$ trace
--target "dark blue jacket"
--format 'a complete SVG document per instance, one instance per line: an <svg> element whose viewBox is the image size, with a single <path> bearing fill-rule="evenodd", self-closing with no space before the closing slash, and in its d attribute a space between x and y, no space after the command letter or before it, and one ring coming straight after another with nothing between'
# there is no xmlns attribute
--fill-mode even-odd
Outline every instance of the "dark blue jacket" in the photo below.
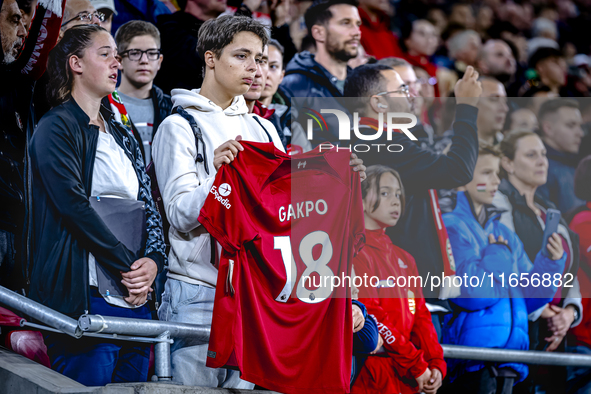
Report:
<svg viewBox="0 0 591 394"><path fill-rule="evenodd" d="M114 36L119 27L126 22L133 20L141 20L156 24L157 16L164 14L170 14L171 12L165 4L158 0L114 0L117 13L113 18L112 27L111 31Z"/></svg>
<svg viewBox="0 0 591 394"><path fill-rule="evenodd" d="M305 114L309 108L319 111L323 109L338 109L348 114L350 112L337 100L343 97L343 92L336 86L338 79L315 60L314 54L305 51L295 55L286 67L285 76L280 86L287 102L291 107L291 119L298 121L306 130L307 124L307 119L312 119ZM311 145L316 146L323 142L328 141L336 145L339 144L338 131L338 123L335 115L324 115L327 125L327 130L314 128L314 137ZM307 98L303 99L291 100L295 98Z"/></svg>
<svg viewBox="0 0 591 394"><path fill-rule="evenodd" d="M30 298L62 313L75 317L79 316L89 309L89 287L88 253L92 253L98 263L115 272L122 271L127 272L135 260L134 256L111 232L96 212L91 208L89 200L99 131L97 126L89 124L89 116L71 99L49 111L41 120L30 145L33 194L33 249L30 279L31 283ZM138 177L139 189L138 200L145 201L147 229L145 256L152 258L161 272L166 260L161 218L151 196L150 180L145 171L142 157L137 143L126 128L116 121L113 114L103 105L101 113L109 125L109 131L131 161Z"/></svg>
<svg viewBox="0 0 591 394"><path fill-rule="evenodd" d="M363 314L365 321L364 327L359 331L353 335L353 358L351 376L351 387L359 374L367 358L362 355L367 355L376 349L378 342L378 338L379 334L376 320L371 316L368 315L365 305L357 300L352 300L352 303L360 308Z"/></svg>
<svg viewBox="0 0 591 394"><path fill-rule="evenodd" d="M458 192L456 208L443 216L453 250L457 268L456 275L462 277L466 274L468 278L474 276L482 280L483 274L485 279L481 286L462 286L460 297L450 300L454 314L447 315L444 322L442 343L466 346L524 350L529 349L528 324L528 314L536 310L551 300L557 289L552 280L548 287L540 286L513 287L509 286L509 276L514 273L518 275L521 282L522 274L529 273L528 278L539 276L541 283L542 275L546 273L552 275L563 272L566 256L554 261L539 252L533 265L524 250L523 245L515 233L499 222L500 212L490 213L485 225L481 226L476 217L471 203L465 192ZM485 363L480 361L469 361L451 360L448 364L451 380L463 373L477 371L485 367ZM511 363L499 366L512 368L520 374L519 381L524 380L528 373L527 365ZM500 235L508 241L508 246L501 244L489 244L488 235L493 234L497 240ZM494 274L494 283L489 278L490 272ZM504 286L499 277L504 273Z"/></svg>
<svg viewBox="0 0 591 394"><path fill-rule="evenodd" d="M547 183L536 190L541 196L555 204L562 213L565 213L580 206L585 204L585 201L576 197L574 191L574 175L579 162L579 156L576 154L571 154L559 152L552 148L546 145L547 155L549 165L548 170Z"/></svg>

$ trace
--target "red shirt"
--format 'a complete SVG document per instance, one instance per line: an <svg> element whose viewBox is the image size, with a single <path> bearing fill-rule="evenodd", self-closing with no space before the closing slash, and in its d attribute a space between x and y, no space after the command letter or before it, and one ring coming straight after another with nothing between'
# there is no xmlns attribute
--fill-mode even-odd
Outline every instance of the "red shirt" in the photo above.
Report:
<svg viewBox="0 0 591 394"><path fill-rule="evenodd" d="M303 282L302 275L314 277L321 275L349 275L352 256L364 242L364 227L359 176L349 167L350 151L312 151L298 156L289 156L279 151L271 144L240 142L245 148L232 163L221 167L198 219L224 248L219 269L207 365L214 368L230 365L238 366L244 379L269 389L285 393L349 393L352 347L352 321L350 289L341 287L331 290L330 283L325 287L316 288Z"/></svg>
<svg viewBox="0 0 591 394"><path fill-rule="evenodd" d="M390 29L390 19L386 13L380 13L377 21L372 21L367 13L360 7L358 7L359 12L362 23L361 28L361 44L368 55L374 56L377 60L387 57L401 57L402 53L398 45L398 39Z"/></svg>
<svg viewBox="0 0 591 394"><path fill-rule="evenodd" d="M389 357L369 357L352 389L352 393L417 393L416 379L428 369L439 369L444 378L447 370L442 348L438 342L437 335L424 300L420 283L409 278L419 276L414 259L409 253L394 245L383 230L366 230L366 245L354 260L355 276L375 276L380 279L378 287L370 286L359 288L359 299L367 308L368 313L374 316L378 323L378 328L384 342L384 349ZM394 278L405 278L406 282L397 282L403 287L394 286Z"/></svg>
<svg viewBox="0 0 591 394"><path fill-rule="evenodd" d="M591 271L591 202L587 202L587 210L577 213L572 220L570 224L570 228L579 235L580 261L580 266L577 276L582 294L583 318L580 324L570 330L569 333L573 335L578 343L576 344L591 347L591 278L589 274Z"/></svg>

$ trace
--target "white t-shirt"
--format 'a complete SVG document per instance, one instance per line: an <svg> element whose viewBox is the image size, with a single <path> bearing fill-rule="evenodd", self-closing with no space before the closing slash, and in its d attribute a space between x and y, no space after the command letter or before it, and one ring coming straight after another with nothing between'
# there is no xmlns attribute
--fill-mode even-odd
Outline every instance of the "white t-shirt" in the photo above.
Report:
<svg viewBox="0 0 591 394"><path fill-rule="evenodd" d="M137 200L139 189L139 184L137 176L131 161L109 132L108 124L105 120L105 128L107 132L99 132L96 154L93 171L93 177L91 189L91 196L107 197ZM98 287L95 257L89 252L89 277L90 285ZM110 304L122 307L131 308L137 307L125 301L124 298L104 296L105 300Z"/></svg>

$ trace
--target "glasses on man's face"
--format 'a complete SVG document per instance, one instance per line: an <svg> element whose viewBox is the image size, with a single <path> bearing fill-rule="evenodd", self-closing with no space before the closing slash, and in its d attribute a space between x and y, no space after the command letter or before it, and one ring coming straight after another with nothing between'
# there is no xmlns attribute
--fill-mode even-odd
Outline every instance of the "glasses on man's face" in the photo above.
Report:
<svg viewBox="0 0 591 394"><path fill-rule="evenodd" d="M398 90L386 92L381 92L376 94L376 96L386 95L393 94L402 94L406 96L406 97L410 97L409 88L409 86L404 84L398 89Z"/></svg>
<svg viewBox="0 0 591 394"><path fill-rule="evenodd" d="M120 53L120 56L123 57L127 56L131 61L139 61L145 53L148 60L153 61L158 60L160 56L161 51L158 49L150 49L146 50L134 49L130 49Z"/></svg>
<svg viewBox="0 0 591 394"><path fill-rule="evenodd" d="M89 23L96 17L100 22L104 22L105 18L105 16L103 13L96 11L92 13L86 12L88 11L85 11L78 13L75 17L61 24L62 27L69 23L73 21L78 20L81 22L85 22Z"/></svg>

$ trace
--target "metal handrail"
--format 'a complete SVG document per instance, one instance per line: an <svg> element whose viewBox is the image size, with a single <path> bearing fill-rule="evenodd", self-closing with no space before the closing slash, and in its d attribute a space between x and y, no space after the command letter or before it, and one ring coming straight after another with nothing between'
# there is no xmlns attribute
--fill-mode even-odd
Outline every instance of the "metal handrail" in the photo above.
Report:
<svg viewBox="0 0 591 394"><path fill-rule="evenodd" d="M95 315L82 315L78 321L12 291L0 286L0 303L19 311L53 328L76 338L84 336L93 336L109 334L116 335L132 335L150 338L155 342L156 375L159 380L171 380L170 353L171 338L188 337L207 342L210 334L210 327L183 323L176 323ZM482 348L451 345L442 345L445 358L476 360L492 362L534 364L568 366L591 367L591 356L569 353L557 353L534 351ZM122 340L142 341L142 338L130 338L117 337ZM388 357L385 352L380 352L376 356ZM34 324L21 322L21 326L26 325L36 326Z"/></svg>
<svg viewBox="0 0 591 394"><path fill-rule="evenodd" d="M35 319L61 331L75 338L80 338L83 334L76 320L43 305L29 299L19 294L0 286L0 303L19 311Z"/></svg>

